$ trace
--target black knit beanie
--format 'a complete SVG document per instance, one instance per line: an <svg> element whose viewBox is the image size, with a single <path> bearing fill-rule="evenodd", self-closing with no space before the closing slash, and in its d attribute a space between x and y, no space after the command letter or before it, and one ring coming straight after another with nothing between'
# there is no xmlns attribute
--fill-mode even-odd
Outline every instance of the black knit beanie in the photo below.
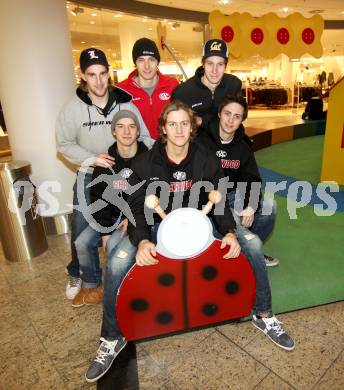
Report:
<svg viewBox="0 0 344 390"><path fill-rule="evenodd" d="M136 64L136 61L138 57L143 56L151 56L157 59L158 63L160 62L160 54L157 46L154 41L147 38L142 38L138 40L137 40L134 45L132 51L132 56L134 64Z"/></svg>

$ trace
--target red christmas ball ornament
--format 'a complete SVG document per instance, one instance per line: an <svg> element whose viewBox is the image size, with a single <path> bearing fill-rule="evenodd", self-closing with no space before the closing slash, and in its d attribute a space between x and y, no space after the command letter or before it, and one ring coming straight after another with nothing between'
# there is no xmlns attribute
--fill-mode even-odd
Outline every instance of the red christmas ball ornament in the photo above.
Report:
<svg viewBox="0 0 344 390"><path fill-rule="evenodd" d="M302 39L304 43L308 44L312 44L315 38L315 34L313 30L314 29L309 28L305 28L302 32Z"/></svg>
<svg viewBox="0 0 344 390"><path fill-rule="evenodd" d="M284 45L288 43L289 41L289 37L290 37L288 29L284 28L280 28L277 32L277 39L279 43Z"/></svg>
<svg viewBox="0 0 344 390"><path fill-rule="evenodd" d="M221 36L224 41L227 42L227 43L232 41L234 37L234 31L232 27L230 26L226 26L222 28L221 32Z"/></svg>
<svg viewBox="0 0 344 390"><path fill-rule="evenodd" d="M264 33L262 29L260 28L254 28L251 32L251 40L256 44L261 44L264 39Z"/></svg>

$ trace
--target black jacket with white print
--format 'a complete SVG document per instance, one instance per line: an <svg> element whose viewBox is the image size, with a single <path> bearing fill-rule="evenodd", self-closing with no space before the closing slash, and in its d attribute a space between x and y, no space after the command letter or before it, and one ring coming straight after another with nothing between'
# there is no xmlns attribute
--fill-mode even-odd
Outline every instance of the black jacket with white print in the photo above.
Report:
<svg viewBox="0 0 344 390"><path fill-rule="evenodd" d="M218 160L208 153L206 149L194 142L190 143L188 155L181 163L177 164L169 159L166 152L166 145L157 140L151 150L135 159L132 165L133 173L129 179L130 186L142 183L140 188L129 196L128 202L135 219L136 227L129 222L128 232L131 243L136 246L144 239L150 239L148 222L145 217L145 208L144 204L146 195L155 194L161 199L161 206L167 214L172 210L182 207L194 207L200 209L207 203L209 189L200 186L201 182L210 182L216 190L220 181L224 175ZM209 214L219 232L224 235L236 227L231 212L225 207L222 215L214 215L214 207ZM154 212L154 224L162 219ZM198 193L195 197L189 195Z"/></svg>
<svg viewBox="0 0 344 390"><path fill-rule="evenodd" d="M257 197L252 195L250 200L250 194L252 186L252 183L261 183L261 179L253 151L246 138L243 125L241 125L235 133L233 140L229 143L223 143L219 134L219 118L212 120L205 132L204 132L197 138L197 142L207 147L220 162L226 177L228 177L229 181L234 183L234 187L228 191L234 191L237 187L239 182L243 183L247 183L246 190L242 196L244 202L243 207L246 208L249 204L254 209L256 209Z"/></svg>
<svg viewBox="0 0 344 390"><path fill-rule="evenodd" d="M121 211L116 204L117 197L126 201L127 197L126 191L128 190L128 180L132 172L131 166L134 159L141 154L148 150L144 143L138 141L138 147L136 155L131 158L122 158L118 152L116 142L108 149L108 153L115 158L115 162L111 168L95 167L92 176L92 182L96 182L91 187L91 203L101 200L107 204L104 207L92 214L96 222L102 227L108 228L114 225L114 220L121 216ZM111 234L111 232L105 232L101 234Z"/></svg>

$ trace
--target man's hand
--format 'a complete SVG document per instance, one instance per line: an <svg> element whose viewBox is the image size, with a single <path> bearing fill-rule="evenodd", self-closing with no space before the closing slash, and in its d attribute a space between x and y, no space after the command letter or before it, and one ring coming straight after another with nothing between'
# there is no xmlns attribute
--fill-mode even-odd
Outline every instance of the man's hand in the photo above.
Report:
<svg viewBox="0 0 344 390"><path fill-rule="evenodd" d="M221 245L221 249L225 248L227 245L230 246L230 250L223 256L224 259L235 258L239 256L241 249L241 248L234 233L228 233L223 237Z"/></svg>
<svg viewBox="0 0 344 390"><path fill-rule="evenodd" d="M115 162L115 158L106 153L100 153L95 157L94 166L97 166L105 168L111 168L112 166Z"/></svg>
<svg viewBox="0 0 344 390"><path fill-rule="evenodd" d="M254 211L249 205L247 208L243 210L241 214L242 218L241 225L247 228L250 228L252 225L254 221Z"/></svg>
<svg viewBox="0 0 344 390"><path fill-rule="evenodd" d="M153 265L158 264L158 260L155 259L156 254L156 250L155 245L151 242L147 240L142 240L139 245L138 248L136 256L136 264L140 266Z"/></svg>
<svg viewBox="0 0 344 390"><path fill-rule="evenodd" d="M121 233L120 238L122 239L125 235L127 231L128 225L128 220L126 217L125 219L120 222L120 223L116 228L116 229L121 231Z"/></svg>

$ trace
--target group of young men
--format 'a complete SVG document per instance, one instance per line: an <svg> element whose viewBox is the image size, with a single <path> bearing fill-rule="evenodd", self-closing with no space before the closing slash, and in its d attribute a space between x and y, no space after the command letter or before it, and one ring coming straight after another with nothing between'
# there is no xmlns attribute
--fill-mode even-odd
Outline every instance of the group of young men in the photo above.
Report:
<svg viewBox="0 0 344 390"><path fill-rule="evenodd" d="M135 262L142 267L156 265L156 232L160 222L158 217L154 217L154 225L148 225L144 212L144 202L148 185L152 180L166 182L169 186L167 213L173 209L173 197L180 195L183 207L187 207L192 185L200 181L208 181L217 187L221 179L227 177L232 184L225 195L229 203L222 215L210 214L223 245L229 247L224 259L236 258L242 250L253 268L256 279L256 295L252 323L276 344L287 350L294 349L294 341L282 328L280 323L272 312L271 293L266 266L277 265L278 260L263 254L263 243L272 231L275 219L276 207L274 201L261 197L259 185L261 181L250 143L242 124L247 116L247 103L241 95L241 80L225 72L228 60L227 44L219 39L208 40L204 47L202 63L192 78L179 85L176 79L161 74L158 69L160 54L156 45L151 39L141 38L133 45L132 53L135 69L128 78L115 86L111 85L108 62L104 53L96 48L83 50L80 57L81 83L76 92L76 96L64 106L58 118L56 129L58 149L66 159L79 166L74 189L72 231L71 237L72 259L67 268L69 278L65 293L75 307L103 302L103 316L99 349L86 374L86 381L94 382L105 374L126 343L118 326L115 309L117 293L122 280ZM107 263L103 285L97 249L102 243L106 251ZM201 191L197 206L200 210L206 202L206 193Z"/></svg>

